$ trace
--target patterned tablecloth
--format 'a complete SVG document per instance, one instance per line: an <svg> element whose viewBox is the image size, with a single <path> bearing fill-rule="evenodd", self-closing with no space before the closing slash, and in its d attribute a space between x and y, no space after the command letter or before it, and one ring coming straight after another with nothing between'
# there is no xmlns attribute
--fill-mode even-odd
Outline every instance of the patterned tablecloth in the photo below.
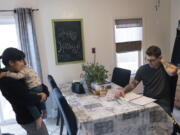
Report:
<svg viewBox="0 0 180 135"><path fill-rule="evenodd" d="M161 107L154 103L151 103L147 105L143 106L138 105L127 102L123 100L117 100L112 96L115 92L118 86L113 84L112 89L108 91L108 93L105 97L101 97L90 94L76 94L71 91L71 84L70 83L60 86L63 94L72 108L77 118L78 124L78 135L170 135L172 131L172 124L171 120L167 114L163 111Z"/></svg>

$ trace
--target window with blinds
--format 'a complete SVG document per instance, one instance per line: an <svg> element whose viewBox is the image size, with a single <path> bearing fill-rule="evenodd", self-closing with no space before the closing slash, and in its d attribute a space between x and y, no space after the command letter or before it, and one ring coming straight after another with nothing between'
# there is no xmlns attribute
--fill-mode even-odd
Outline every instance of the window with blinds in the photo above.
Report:
<svg viewBox="0 0 180 135"><path fill-rule="evenodd" d="M135 18L131 19L119 19L115 20L115 40L116 50L117 66L123 68L130 69L133 75L136 72L141 63L141 54L140 52L142 47L143 31L143 25L142 18Z"/></svg>

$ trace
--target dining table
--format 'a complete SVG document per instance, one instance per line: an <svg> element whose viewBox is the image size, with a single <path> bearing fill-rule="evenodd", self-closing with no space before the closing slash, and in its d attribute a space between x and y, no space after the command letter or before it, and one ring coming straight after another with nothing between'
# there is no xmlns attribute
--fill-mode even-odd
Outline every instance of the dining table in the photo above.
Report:
<svg viewBox="0 0 180 135"><path fill-rule="evenodd" d="M63 95L66 99L68 103L71 107L76 117L77 121L78 131L78 135L171 135L173 128L172 120L166 112L157 104L153 102L145 105L140 105L129 102L124 100L118 99L114 97L115 93L121 86L112 83L110 88L105 96L99 96L95 95L90 92L86 92L85 94L79 94L72 92L71 87L72 83L70 82L66 83L60 85L60 89Z"/></svg>

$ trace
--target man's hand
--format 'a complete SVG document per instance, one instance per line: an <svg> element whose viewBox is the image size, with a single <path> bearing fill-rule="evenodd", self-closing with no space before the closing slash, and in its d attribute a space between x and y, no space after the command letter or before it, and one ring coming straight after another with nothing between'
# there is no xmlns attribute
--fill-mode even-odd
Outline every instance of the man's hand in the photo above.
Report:
<svg viewBox="0 0 180 135"><path fill-rule="evenodd" d="M42 117L40 117L35 121L36 125L36 128L37 130L41 128L42 127L42 123L43 121Z"/></svg>
<svg viewBox="0 0 180 135"><path fill-rule="evenodd" d="M165 70L169 76L172 76L177 74L177 67L174 65L165 61L166 60L161 57L161 60L160 60L165 69Z"/></svg>
<svg viewBox="0 0 180 135"><path fill-rule="evenodd" d="M47 95L46 94L42 92L43 93L38 94L41 96L41 102L43 102L47 100Z"/></svg>
<svg viewBox="0 0 180 135"><path fill-rule="evenodd" d="M7 73L8 72L0 72L0 79L4 77L6 77Z"/></svg>
<svg viewBox="0 0 180 135"><path fill-rule="evenodd" d="M162 56L160 60L162 64L166 61L165 60Z"/></svg>
<svg viewBox="0 0 180 135"><path fill-rule="evenodd" d="M120 89L116 91L115 96L117 98L122 97L126 96L125 95L124 89Z"/></svg>
<svg viewBox="0 0 180 135"><path fill-rule="evenodd" d="M118 90L115 95L116 98L123 97L125 96L125 93L131 92L135 87L136 89L136 87L140 82L141 81L133 80L132 82L127 85L127 86L123 88Z"/></svg>

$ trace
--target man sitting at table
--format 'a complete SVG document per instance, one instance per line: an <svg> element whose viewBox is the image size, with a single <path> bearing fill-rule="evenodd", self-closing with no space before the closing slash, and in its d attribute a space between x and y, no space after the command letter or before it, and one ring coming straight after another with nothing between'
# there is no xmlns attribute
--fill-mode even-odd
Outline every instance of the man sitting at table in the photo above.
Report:
<svg viewBox="0 0 180 135"><path fill-rule="evenodd" d="M171 76L173 76L177 74L177 67L167 62L163 59L161 55L161 51L159 47L155 46L152 46L148 48L146 52L146 62L149 64L146 64L140 67L137 72L134 80L125 87L117 91L115 96L118 98L118 97L123 96L127 93L131 91L142 81L144 86L144 88L143 95L148 97L153 98L157 100L156 102L169 114L171 114L170 99L170 94L171 90L170 87L170 83L168 79Z"/></svg>

